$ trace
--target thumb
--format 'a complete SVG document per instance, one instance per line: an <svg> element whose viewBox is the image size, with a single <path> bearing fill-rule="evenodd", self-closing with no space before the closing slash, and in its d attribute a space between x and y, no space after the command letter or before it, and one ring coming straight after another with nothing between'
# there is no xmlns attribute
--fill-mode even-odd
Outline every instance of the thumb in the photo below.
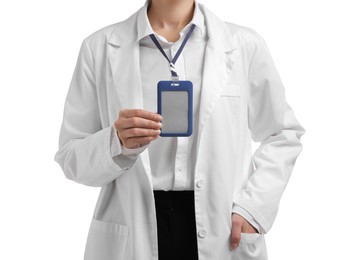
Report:
<svg viewBox="0 0 360 260"><path fill-rule="evenodd" d="M231 250L233 250L237 248L240 242L241 237L241 233L242 223L241 221L234 220L234 217L232 221L231 239Z"/></svg>

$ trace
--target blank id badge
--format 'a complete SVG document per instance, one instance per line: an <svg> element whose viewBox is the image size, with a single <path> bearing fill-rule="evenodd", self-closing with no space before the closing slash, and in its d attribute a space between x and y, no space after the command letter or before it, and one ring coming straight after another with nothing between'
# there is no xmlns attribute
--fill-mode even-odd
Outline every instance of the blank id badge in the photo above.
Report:
<svg viewBox="0 0 360 260"><path fill-rule="evenodd" d="M160 135L161 137L191 136L192 132L192 128L193 102L193 86L191 81L160 81L158 84L158 112L162 117L162 127Z"/></svg>

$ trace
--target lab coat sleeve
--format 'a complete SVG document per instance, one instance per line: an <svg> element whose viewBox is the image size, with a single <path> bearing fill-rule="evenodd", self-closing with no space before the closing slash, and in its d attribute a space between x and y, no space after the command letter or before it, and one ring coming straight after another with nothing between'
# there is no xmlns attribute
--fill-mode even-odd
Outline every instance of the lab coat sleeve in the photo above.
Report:
<svg viewBox="0 0 360 260"><path fill-rule="evenodd" d="M88 45L85 39L82 43L74 72L66 98L63 115L63 119L60 131L59 146L54 158L56 162L60 165L64 173L67 178L82 184L90 186L102 186L107 184L122 174L134 164L135 160L116 160L112 150L115 142L112 138L112 126L103 128L101 123L94 69L94 60Z"/></svg>
<svg viewBox="0 0 360 260"><path fill-rule="evenodd" d="M246 210L256 221L260 225L262 233L267 233L272 226L277 214L280 199L288 182L296 160L302 149L301 137L305 132L304 128L300 125L295 116L292 109L287 102L285 96L285 90L267 47L262 37L258 36L254 49L249 69L248 80L249 91L248 92L248 122L252 137L255 142L260 142L260 145L253 155L252 160L253 167L249 175L246 186L238 192L234 203Z"/></svg>

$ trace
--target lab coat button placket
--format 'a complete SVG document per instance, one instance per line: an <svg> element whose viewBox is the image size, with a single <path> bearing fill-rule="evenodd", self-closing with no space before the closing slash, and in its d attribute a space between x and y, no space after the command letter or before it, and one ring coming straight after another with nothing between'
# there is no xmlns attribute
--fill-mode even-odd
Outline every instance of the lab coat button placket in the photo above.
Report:
<svg viewBox="0 0 360 260"><path fill-rule="evenodd" d="M201 238L205 238L207 235L207 234L206 230L201 230L198 232L198 236Z"/></svg>
<svg viewBox="0 0 360 260"><path fill-rule="evenodd" d="M204 181L203 180L199 180L196 184L196 187L200 189L203 187L204 183Z"/></svg>

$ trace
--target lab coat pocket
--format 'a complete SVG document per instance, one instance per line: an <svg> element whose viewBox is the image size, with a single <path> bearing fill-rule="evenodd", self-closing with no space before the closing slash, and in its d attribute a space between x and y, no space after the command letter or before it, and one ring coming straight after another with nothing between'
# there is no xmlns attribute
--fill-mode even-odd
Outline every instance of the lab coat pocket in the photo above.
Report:
<svg viewBox="0 0 360 260"><path fill-rule="evenodd" d="M241 239L239 247L234 251L232 260L266 260L268 259L267 255L267 251L265 241L264 235L263 234L253 233L255 234L242 233L241 235Z"/></svg>
<svg viewBox="0 0 360 260"><path fill-rule="evenodd" d="M224 87L221 94L221 97L236 98L240 98L241 94L241 87L239 85L229 84Z"/></svg>
<svg viewBox="0 0 360 260"><path fill-rule="evenodd" d="M84 260L125 260L125 255L126 248L129 232L129 228L128 226L92 219L87 241L85 252Z"/></svg>
<svg viewBox="0 0 360 260"><path fill-rule="evenodd" d="M223 111L224 114L232 115L231 121L239 121L241 114L244 110L243 103L243 98L241 94L241 86L237 85L229 84L222 89L220 103L222 106L224 110Z"/></svg>

